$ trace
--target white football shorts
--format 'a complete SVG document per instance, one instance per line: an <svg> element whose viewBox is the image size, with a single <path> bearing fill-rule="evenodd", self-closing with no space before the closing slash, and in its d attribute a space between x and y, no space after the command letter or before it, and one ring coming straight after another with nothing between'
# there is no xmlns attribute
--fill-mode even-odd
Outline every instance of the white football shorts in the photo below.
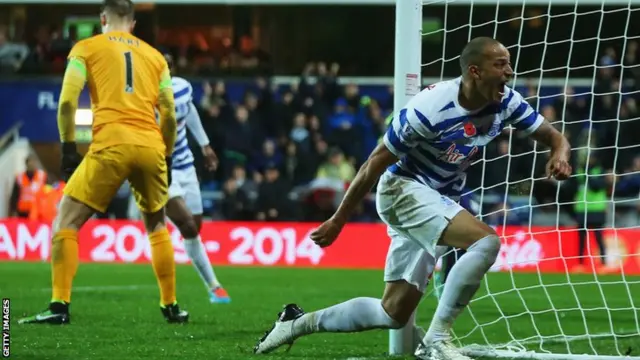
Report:
<svg viewBox="0 0 640 360"><path fill-rule="evenodd" d="M177 197L183 197L187 207L193 215L201 215L203 212L203 207L201 195L200 186L195 168L194 166L181 170L171 170L172 180L168 192L170 199Z"/></svg>
<svg viewBox="0 0 640 360"><path fill-rule="evenodd" d="M419 291L424 293L437 262L437 256L442 255L440 250L436 256L436 246L443 232L452 220L463 208L456 202L425 185L391 173L387 171L381 177L377 187L376 201L377 211L380 217L387 224L387 231L391 241L387 255L384 276L385 282L391 281L404 280L417 287Z"/></svg>

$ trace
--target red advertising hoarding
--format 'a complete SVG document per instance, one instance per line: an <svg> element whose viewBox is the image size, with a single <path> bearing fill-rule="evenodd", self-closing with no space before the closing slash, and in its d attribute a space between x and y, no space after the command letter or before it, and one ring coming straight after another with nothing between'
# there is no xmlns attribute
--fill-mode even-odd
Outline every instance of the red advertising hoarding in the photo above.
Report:
<svg viewBox="0 0 640 360"><path fill-rule="evenodd" d="M331 247L324 249L318 247L307 237L317 224L306 223L216 222L204 222L201 234L203 242L213 264L222 265L233 265L383 269L389 240L383 224L350 224L345 227L339 238ZM502 240L502 248L493 270L498 271L512 270L517 271L570 272L578 263L578 238L576 229L559 229L544 227L526 227L510 226L496 229ZM138 221L114 221L92 220L83 227L79 234L80 262L146 263L150 261L150 248L142 223ZM45 261L50 258L51 225L14 219L0 220L0 261ZM640 229L609 230L605 231L608 265L615 270L623 270L625 274L640 274ZM177 263L188 263L179 232L174 228L170 228ZM591 240L589 247L593 255L597 254L596 242Z"/></svg>

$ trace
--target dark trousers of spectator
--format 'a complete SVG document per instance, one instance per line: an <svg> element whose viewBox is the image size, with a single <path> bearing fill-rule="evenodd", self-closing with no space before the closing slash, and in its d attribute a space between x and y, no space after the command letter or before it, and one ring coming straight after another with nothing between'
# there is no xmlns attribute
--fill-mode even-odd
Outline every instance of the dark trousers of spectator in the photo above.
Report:
<svg viewBox="0 0 640 360"><path fill-rule="evenodd" d="M128 217L129 197L122 198L114 197L110 204L105 213L99 213L95 215L99 219L110 219L112 214L115 219L127 219Z"/></svg>
<svg viewBox="0 0 640 360"><path fill-rule="evenodd" d="M595 235L596 241L600 251L601 264L605 265L605 261L606 249L603 238L603 229L606 219L606 212L591 212L586 214L582 213L575 213L575 219L578 224L579 248L579 263L583 265L585 249L587 245L588 234L589 230Z"/></svg>

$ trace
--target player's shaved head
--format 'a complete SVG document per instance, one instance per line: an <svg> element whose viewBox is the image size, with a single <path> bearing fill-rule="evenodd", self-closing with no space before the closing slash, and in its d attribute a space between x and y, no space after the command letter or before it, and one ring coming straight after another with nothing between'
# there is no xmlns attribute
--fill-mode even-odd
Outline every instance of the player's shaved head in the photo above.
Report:
<svg viewBox="0 0 640 360"><path fill-rule="evenodd" d="M104 0L102 7L102 12L108 16L126 20L132 21L134 17L135 7L131 0Z"/></svg>
<svg viewBox="0 0 640 360"><path fill-rule="evenodd" d="M465 74L471 65L480 66L482 62L486 59L486 52L487 48L491 46L500 45L500 42L490 37L476 37L469 42L464 48L461 54L460 59L460 65L462 73Z"/></svg>

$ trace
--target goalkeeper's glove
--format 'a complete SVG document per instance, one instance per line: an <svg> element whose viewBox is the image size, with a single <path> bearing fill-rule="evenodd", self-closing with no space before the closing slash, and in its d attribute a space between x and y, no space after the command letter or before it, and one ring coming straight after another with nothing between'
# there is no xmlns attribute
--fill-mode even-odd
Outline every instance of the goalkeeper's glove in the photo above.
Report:
<svg viewBox="0 0 640 360"><path fill-rule="evenodd" d="M171 173L172 175L172 157L170 156L166 156L165 158L167 169L167 186L170 186L171 184L172 178Z"/></svg>
<svg viewBox="0 0 640 360"><path fill-rule="evenodd" d="M63 179L64 181L68 181L69 179L80 164L82 160L82 156L78 153L76 143L74 142L67 142L62 144L62 152L61 167Z"/></svg>

